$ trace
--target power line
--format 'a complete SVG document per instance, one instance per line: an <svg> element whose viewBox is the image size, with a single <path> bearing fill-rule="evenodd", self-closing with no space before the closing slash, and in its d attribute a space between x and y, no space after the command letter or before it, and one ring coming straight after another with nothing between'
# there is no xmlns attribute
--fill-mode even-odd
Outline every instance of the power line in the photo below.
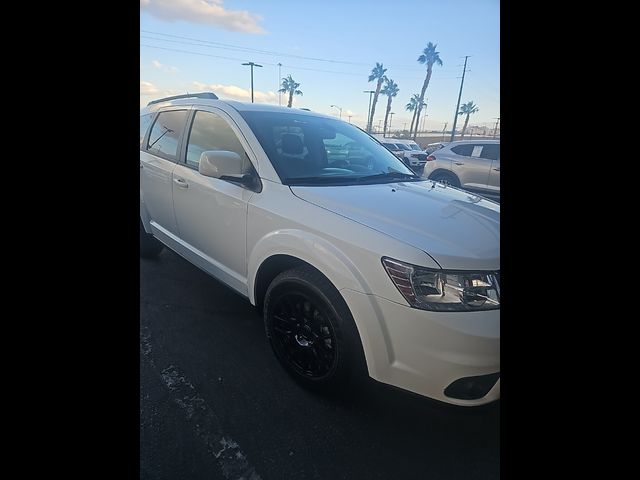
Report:
<svg viewBox="0 0 640 480"><path fill-rule="evenodd" d="M184 40L189 40L196 43L187 43L174 40L144 36L141 35L142 38L178 43L182 43L212 48L216 48L254 53L259 53L267 55L301 59L305 60L345 64L351 65L368 66L372 65L374 62L367 63L363 62L356 62L316 57L311 57L274 51L253 48L199 39L198 38L175 35L141 29L140 31L145 33ZM409 69L416 72L425 70L423 68L413 65L387 65L388 68L399 69Z"/></svg>
<svg viewBox="0 0 640 480"><path fill-rule="evenodd" d="M210 54L199 52L195 52L187 50L177 49L146 44L141 43L140 46L157 49L197 55L236 61L242 61L246 58L230 57ZM293 70L301 70L336 74L363 77L363 73L347 72L336 71L303 67L282 64L282 66ZM262 61L263 65L277 66L277 64ZM409 79L408 77L396 76L396 78ZM410 78L412 79L421 80L421 78Z"/></svg>

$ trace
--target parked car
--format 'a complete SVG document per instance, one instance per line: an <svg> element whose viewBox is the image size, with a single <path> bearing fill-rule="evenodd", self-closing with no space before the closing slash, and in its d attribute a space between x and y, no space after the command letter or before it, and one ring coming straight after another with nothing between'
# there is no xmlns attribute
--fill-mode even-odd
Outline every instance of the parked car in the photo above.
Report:
<svg viewBox="0 0 640 480"><path fill-rule="evenodd" d="M389 149L400 158L402 158L405 163L417 173L421 173L426 163L427 154L421 150L419 146L416 142L409 140L386 137L376 134L375 137Z"/></svg>
<svg viewBox="0 0 640 480"><path fill-rule="evenodd" d="M244 297L262 312L267 338L278 361L295 380L313 389L341 389L369 378L445 402L468 406L490 403L500 397L500 204L418 177L377 141L355 126L326 115L270 105L218 100L211 92L156 99L140 112L140 257L157 258L165 245Z"/></svg>
<svg viewBox="0 0 640 480"><path fill-rule="evenodd" d="M423 176L433 180L446 183L456 187L461 187L465 189L494 194L500 194L500 140L465 140L451 142L429 155L424 169Z"/></svg>

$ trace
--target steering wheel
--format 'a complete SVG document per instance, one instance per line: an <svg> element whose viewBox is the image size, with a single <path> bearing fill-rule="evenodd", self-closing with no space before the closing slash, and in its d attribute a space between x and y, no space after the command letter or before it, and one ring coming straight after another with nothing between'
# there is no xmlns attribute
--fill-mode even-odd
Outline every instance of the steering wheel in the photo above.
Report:
<svg viewBox="0 0 640 480"><path fill-rule="evenodd" d="M350 163L345 160L337 160L333 162L330 165L331 168L350 168Z"/></svg>

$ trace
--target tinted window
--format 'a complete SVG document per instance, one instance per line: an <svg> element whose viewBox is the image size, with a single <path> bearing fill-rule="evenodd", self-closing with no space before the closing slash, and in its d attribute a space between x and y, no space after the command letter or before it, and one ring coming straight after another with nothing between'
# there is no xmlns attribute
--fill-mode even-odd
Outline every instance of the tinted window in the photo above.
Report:
<svg viewBox="0 0 640 480"><path fill-rule="evenodd" d="M387 143L383 143L383 144L387 149L392 150L398 150L398 148L393 144Z"/></svg>
<svg viewBox="0 0 640 480"><path fill-rule="evenodd" d="M177 154L179 143L184 127L187 115L187 110L161 112L158 116L150 133L148 143L148 152L175 161L177 158Z"/></svg>
<svg viewBox="0 0 640 480"><path fill-rule="evenodd" d="M142 143L153 117L153 114L145 114L147 115L140 116L140 145L142 148Z"/></svg>
<svg viewBox="0 0 640 480"><path fill-rule="evenodd" d="M358 128L345 122L305 114L273 112L247 111L239 111L255 135L283 182L290 184L310 184L309 179L313 179L313 184L323 184L356 182L362 177L373 177L370 181L386 182L390 181L387 174L404 174L414 176L412 172L391 153L370 136Z"/></svg>
<svg viewBox="0 0 640 480"><path fill-rule="evenodd" d="M402 150L409 151L411 150L407 145L398 143L399 144L395 144L397 148L397 149Z"/></svg>
<svg viewBox="0 0 640 480"><path fill-rule="evenodd" d="M494 160L498 160L500 157L500 144L487 144L483 146L482 154L479 157Z"/></svg>
<svg viewBox="0 0 640 480"><path fill-rule="evenodd" d="M193 167L198 168L201 154L205 151L216 150L231 151L237 153L240 157L243 164L243 172L248 173L250 169L250 163L239 140L234 132L224 119L214 113L202 111L197 111L194 118L189 136L187 151L186 163Z"/></svg>
<svg viewBox="0 0 640 480"><path fill-rule="evenodd" d="M470 144L466 144L462 145L459 145L451 148L451 150L455 153L459 155L467 156L471 156L472 150L473 152L474 145Z"/></svg>

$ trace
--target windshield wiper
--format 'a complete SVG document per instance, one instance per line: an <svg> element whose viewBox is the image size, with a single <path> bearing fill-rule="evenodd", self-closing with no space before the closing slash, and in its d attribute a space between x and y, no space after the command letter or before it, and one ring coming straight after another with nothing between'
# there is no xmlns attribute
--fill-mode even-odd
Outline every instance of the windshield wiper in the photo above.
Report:
<svg viewBox="0 0 640 480"><path fill-rule="evenodd" d="M329 175L328 176L308 177L296 177L288 178L282 181L283 184L288 185L311 185L324 184L337 183L352 182L357 181L362 177L358 176Z"/></svg>
<svg viewBox="0 0 640 480"><path fill-rule="evenodd" d="M410 174L396 171L387 172L371 175L359 177L357 180L360 181L365 181L373 179L389 178L390 179L420 179L422 178L414 174Z"/></svg>

